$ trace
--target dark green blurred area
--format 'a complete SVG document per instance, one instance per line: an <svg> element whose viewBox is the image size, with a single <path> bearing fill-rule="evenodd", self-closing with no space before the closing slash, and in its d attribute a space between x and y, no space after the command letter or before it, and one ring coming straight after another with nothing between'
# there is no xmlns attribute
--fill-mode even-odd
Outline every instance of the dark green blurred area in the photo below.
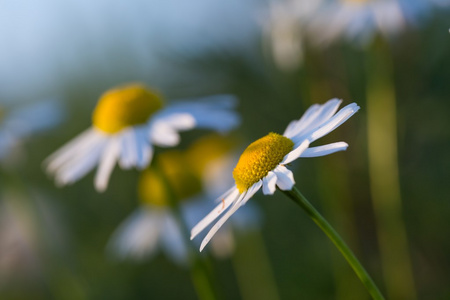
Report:
<svg viewBox="0 0 450 300"><path fill-rule="evenodd" d="M162 59L173 70L190 70L207 83L210 75L220 69L228 82L216 88L203 83L198 90L180 76L159 78L157 87L169 99L186 98L217 93L234 93L240 100L239 111L244 120L236 133L248 144L272 131L282 133L289 122L300 117L309 105L335 97L344 99L343 105L356 101L362 109L343 125L317 143L345 141L350 145L347 151L323 157L299 159L292 166L298 188L329 220L347 241L380 288L384 289L374 214L372 208L368 167L366 109L367 62L370 51L359 50L344 43L334 45L324 50L307 47L303 66L291 73L280 72L262 49L259 40L255 40L253 60L244 59L237 53L223 52L219 48L209 54L180 56L176 53L166 53ZM69 187L57 188L41 167L43 159L60 146L90 125L90 114L99 96L105 89L120 83L139 80L152 86L152 78L137 78L120 74L107 79L75 80L61 87L69 110L69 118L61 126L26 143L28 160L13 172L8 171L1 185L7 186L19 180L28 205L35 212L39 235L36 274L3 275L7 280L0 284L0 299L197 299L189 277L189 271L174 264L161 254L146 262L119 261L108 255L105 248L113 231L138 205L136 191L138 172L115 168L107 191L101 194L94 190L92 173ZM448 15L435 17L424 29L405 32L390 48L393 62L395 94L397 99L398 155L403 217L406 228L418 299L450 299L450 257L450 242L447 231L450 224L450 189L449 184L450 154L450 36L446 30ZM328 239L304 213L278 191L274 196L264 196L260 192L251 200L262 206L264 221L261 231L280 299L369 299L368 295L355 275ZM250 275L256 261L241 259L252 255L253 242L243 234L237 245L236 259L211 260L216 280L225 299L243 299L235 271L236 261L244 265ZM42 191L57 217L55 232L48 232L33 196L35 190ZM182 133L181 149L206 131ZM256 292L260 288L258 281L248 277ZM339 274L347 274L345 283L339 281Z"/></svg>

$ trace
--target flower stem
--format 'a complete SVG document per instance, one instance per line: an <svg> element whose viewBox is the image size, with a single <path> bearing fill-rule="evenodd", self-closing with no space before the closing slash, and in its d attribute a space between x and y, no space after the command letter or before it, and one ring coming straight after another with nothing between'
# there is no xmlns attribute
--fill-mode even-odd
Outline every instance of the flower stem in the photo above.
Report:
<svg viewBox="0 0 450 300"><path fill-rule="evenodd" d="M295 186L289 191L283 191L286 195L302 208L324 232L335 245L353 269L374 300L384 299L384 298L380 291L364 268L350 249L340 236L326 220L312 205L301 193Z"/></svg>
<svg viewBox="0 0 450 300"><path fill-rule="evenodd" d="M220 299L212 274L212 270L205 257L200 257L200 252L195 249L191 240L189 239L190 231L186 223L182 213L181 208L173 192L172 187L167 178L160 165L156 162L154 167L156 171L160 175L162 180L167 188L169 204L183 238L187 249L189 264L190 276L199 300L216 300Z"/></svg>

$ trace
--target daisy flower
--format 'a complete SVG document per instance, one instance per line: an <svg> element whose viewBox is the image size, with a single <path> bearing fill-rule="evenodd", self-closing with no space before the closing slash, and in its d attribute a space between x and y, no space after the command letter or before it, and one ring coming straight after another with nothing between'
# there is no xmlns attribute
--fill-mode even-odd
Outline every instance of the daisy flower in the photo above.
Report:
<svg viewBox="0 0 450 300"><path fill-rule="evenodd" d="M161 250L175 263L186 265L188 261L188 246L182 229L179 224L171 206L170 196L174 198L180 207L183 220L189 229L193 226L212 208L209 199L210 192L216 196L223 192L223 182L229 182L222 172L218 172L228 165L232 166L229 159L235 156L230 152L231 144L228 139L217 135L210 135L198 140L185 151L170 150L160 154L155 161L155 165L143 171L139 183L138 190L139 198L142 203L138 209L122 223L113 235L108 246L109 250L117 257L138 260L148 259ZM246 231L259 225L259 211L253 206L248 206L240 214L236 214L228 226L219 231L216 238L212 244L212 254L218 257L230 256L233 251L236 232ZM209 190L204 189L205 185L209 185Z"/></svg>
<svg viewBox="0 0 450 300"><path fill-rule="evenodd" d="M327 155L339 151L347 150L348 145L344 141L310 148L311 143L334 130L359 110L359 106L355 103L350 104L336 112L342 100L332 99L322 105L312 105L301 118L290 123L283 134L270 133L249 145L242 154L233 172L233 176L236 184L220 198L222 202L194 227L191 232L191 240L222 215L222 216L214 225L203 240L200 247L200 252L225 222L261 188L266 195L275 193L276 187L282 190L291 190L295 183L293 173L285 166L300 157L314 157Z"/></svg>
<svg viewBox="0 0 450 300"><path fill-rule="evenodd" d="M309 19L306 25L307 29L312 40L320 44L327 44L341 38L360 43L362 45L369 44L377 33L381 33L384 37L390 37L394 36L409 26L418 26L431 11L434 5L431 1L419 0L337 0L326 1L321 0L321 6L314 12L314 17Z"/></svg>
<svg viewBox="0 0 450 300"><path fill-rule="evenodd" d="M11 157L15 160L23 151L21 147L24 141L32 136L46 131L61 123L64 116L64 110L61 104L55 101L40 101L38 102L29 104L22 107L12 107L5 105L0 107L0 160L5 163L11 163Z"/></svg>
<svg viewBox="0 0 450 300"><path fill-rule="evenodd" d="M157 94L141 84L130 84L109 90L101 96L92 116L92 126L51 155L45 161L47 172L55 176L56 184L65 185L75 182L99 164L94 181L95 186L98 191L104 191L107 187L110 175L117 160L121 168L128 169L134 167L140 169L145 168L151 161L153 154L153 145L164 147L171 147L177 145L180 140L179 132L196 128L204 128L211 129L221 132L226 132L237 126L240 121L239 117L232 109L236 103L236 99L229 95L219 95L206 97L197 101L185 101L166 106L162 98Z"/></svg>

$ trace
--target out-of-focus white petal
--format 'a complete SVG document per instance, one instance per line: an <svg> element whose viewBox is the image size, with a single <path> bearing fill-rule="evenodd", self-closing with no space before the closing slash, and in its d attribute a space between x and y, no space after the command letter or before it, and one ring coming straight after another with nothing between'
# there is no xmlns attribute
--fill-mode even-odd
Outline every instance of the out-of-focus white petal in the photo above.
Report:
<svg viewBox="0 0 450 300"><path fill-rule="evenodd" d="M2 127L9 131L18 139L24 138L33 134L38 133L51 128L62 122L65 114L65 110L61 102L51 100L47 100L45 101L40 101L20 108L14 109L8 113L6 118L3 122Z"/></svg>
<svg viewBox="0 0 450 300"><path fill-rule="evenodd" d="M179 226L174 218L171 214L167 214L163 221L164 222L161 234L162 247L163 247L165 253L175 262L183 265L187 265L188 261L188 250L181 231Z"/></svg>
<svg viewBox="0 0 450 300"><path fill-rule="evenodd" d="M137 153L136 156L137 157L136 164L135 166L139 169L144 169L150 163L152 156L153 152L151 147L150 147L147 135L147 128L145 127L137 127L135 128L134 128L136 143L136 149Z"/></svg>
<svg viewBox="0 0 450 300"><path fill-rule="evenodd" d="M120 161L122 167L126 169L133 167L137 164L138 156L138 148L136 134L135 130L132 128L127 128L121 132L121 141L122 149Z"/></svg>
<svg viewBox="0 0 450 300"><path fill-rule="evenodd" d="M108 142L108 139L103 139L103 138L96 141L89 145L89 148L84 149L82 152L76 153L65 162L58 169L54 170L55 180L58 185L64 185L69 184L74 182L83 176L94 168L98 163L103 152L104 148Z"/></svg>
<svg viewBox="0 0 450 300"><path fill-rule="evenodd" d="M163 147L172 147L178 145L180 141L180 137L177 131L168 124L167 124L162 121L157 121L159 122L155 122L151 125L150 132L150 138L153 144Z"/></svg>
<svg viewBox="0 0 450 300"><path fill-rule="evenodd" d="M129 258L140 260L148 257L154 254L157 248L164 215L161 215L159 211L153 211L144 207L135 212L122 223L112 236L108 244L108 250L114 255L122 259Z"/></svg>
<svg viewBox="0 0 450 300"><path fill-rule="evenodd" d="M189 115L192 117L195 122L195 127L200 128L212 129L221 132L226 132L236 127L240 122L240 118L237 113L232 110L237 101L235 97L230 95L215 95L213 96L205 97L194 102L187 101L173 104L154 115L154 122L156 123L174 114ZM181 128L177 128L173 126L169 126L169 127L178 131L184 130Z"/></svg>
<svg viewBox="0 0 450 300"><path fill-rule="evenodd" d="M293 178L293 173L285 167L283 166L279 166L275 168L273 172L276 174L277 178L277 186L282 190L291 190L295 183L294 176Z"/></svg>
<svg viewBox="0 0 450 300"><path fill-rule="evenodd" d="M92 143L98 139L99 135L97 131L93 128L89 128L81 133L76 137L69 142L64 145L59 149L53 153L47 158L44 160L44 164L46 167L47 172L51 173L58 169L62 165L70 158L75 154L79 152L88 147L91 147Z"/></svg>
<svg viewBox="0 0 450 300"><path fill-rule="evenodd" d="M305 150L301 155L301 157L314 157L323 156L337 152L346 150L348 146L348 144L344 142L335 142L337 143L333 143L321 146L315 147L311 147Z"/></svg>
<svg viewBox="0 0 450 300"><path fill-rule="evenodd" d="M111 173L118 158L120 153L120 141L117 137L113 137L108 143L105 148L102 154L101 154L99 166L94 180L94 184L98 192L102 192L106 190Z"/></svg>

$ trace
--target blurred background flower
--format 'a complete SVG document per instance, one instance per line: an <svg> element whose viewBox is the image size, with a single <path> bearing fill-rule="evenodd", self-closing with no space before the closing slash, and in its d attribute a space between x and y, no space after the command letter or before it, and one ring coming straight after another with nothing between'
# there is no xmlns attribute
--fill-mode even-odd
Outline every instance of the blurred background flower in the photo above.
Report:
<svg viewBox="0 0 450 300"><path fill-rule="evenodd" d="M17 0L0 2L0 99L7 112L2 119L6 120L9 111L53 98L68 107L64 122L43 134L34 134L21 146L27 158L12 168L2 167L2 189L26 190L31 186L46 192L44 198L64 221L47 227L38 224L30 228L46 231L63 227L65 239L58 251L43 247L28 260L32 269L31 285L21 285L19 294L9 272L14 268L20 274L21 267L13 264L0 287L0 299L35 299L150 298L178 299L181 293L185 299L197 299L185 270L160 255L137 263L113 260L105 254L105 247L118 225L141 206L136 186L140 175L139 171L115 172L105 193L97 194L92 187L93 175L89 173L75 185L57 189L42 171L41 162L50 153L91 124L91 114L101 94L109 88L129 82L146 82L170 99L183 99L215 94L234 94L240 99L238 110L244 118L239 133L246 144L263 136L272 130L281 134L288 120L297 119L308 106L336 97L361 105L361 111L329 139L347 141L352 147L340 156L328 156L319 161L305 160L293 163L296 183L349 243L383 291L387 291L380 249L379 228L373 203L374 191L400 191L401 201L397 208L403 224L416 298L447 299L450 294L447 280L450 276L450 243L444 229L448 227L450 214L448 176L450 143L449 118L450 72L449 13L447 0L399 1L367 1L358 5L368 7L378 2L394 3L400 8L386 14L387 21L375 19L373 13L366 9L363 17L334 23L339 34L317 31L325 15L333 21L340 16L327 8L345 5L340 1L213 1L197 0L188 2L147 0L129 1L44 1ZM225 299L228 299L340 299L367 299L368 295L345 263L307 217L302 218L289 202L280 200L278 196L262 197L255 195L265 216L260 233L235 243L233 255L228 258L210 260ZM384 166L370 158L368 123L374 110L394 113L395 122L384 116L381 123L397 125L393 130L377 132L394 132L395 156L388 156L382 151L376 151L382 158L395 157L397 162L397 188L373 189L373 166ZM277 291L270 293L250 286L268 286L260 275L270 266ZM179 149L185 149L206 132L183 132ZM18 224L11 221L11 209L2 207L1 224ZM392 37L385 38L391 24L402 24ZM261 257L270 257L270 264L244 264L251 260L262 261ZM406 22L389 21L399 11ZM395 111L384 101L393 95ZM35 253L35 242L27 243L30 253ZM8 244L6 235L1 235L0 245ZM358 30L343 26L355 22ZM41 116L45 113L32 113L29 118ZM385 143L371 143L382 148ZM239 265L248 267L237 272ZM154 155L164 154L161 148ZM404 277L396 276L402 284Z"/></svg>
<svg viewBox="0 0 450 300"><path fill-rule="evenodd" d="M124 221L114 235L110 244L111 250L120 257L140 260L154 256L159 247L176 263L189 265L189 255L185 229L191 229L208 211L214 203L213 199L217 199L225 190L223 185L230 182L229 174L222 171L230 170L235 163L236 156L233 150L237 144L230 139L216 135L209 135L198 140L184 151L171 150L160 154L156 159L155 166L148 169L142 173L139 182L138 193L142 206ZM259 227L260 217L259 212L255 206L247 206L232 220L230 225L218 233L218 237L212 248L213 255L220 257L230 256L233 252L235 244L235 231L239 232L252 231ZM186 228L182 228L172 207L173 201L180 206L182 218Z"/></svg>

